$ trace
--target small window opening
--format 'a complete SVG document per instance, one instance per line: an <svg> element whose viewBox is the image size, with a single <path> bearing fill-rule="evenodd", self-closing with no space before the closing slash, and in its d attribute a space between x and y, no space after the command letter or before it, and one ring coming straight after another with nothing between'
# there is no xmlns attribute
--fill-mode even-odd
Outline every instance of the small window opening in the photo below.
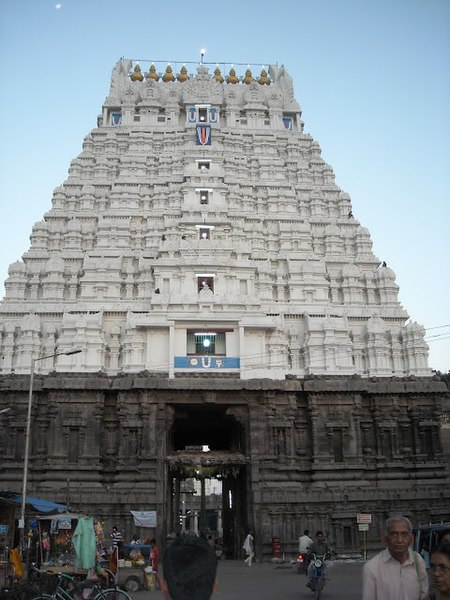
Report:
<svg viewBox="0 0 450 600"><path fill-rule="evenodd" d="M208 161L199 161L198 164L198 169L202 171L205 171L210 169L210 162Z"/></svg>
<svg viewBox="0 0 450 600"><path fill-rule="evenodd" d="M214 277L210 276L197 276L197 286L198 292L199 292L205 289L207 290L208 289L214 292Z"/></svg>
<svg viewBox="0 0 450 600"><path fill-rule="evenodd" d="M200 191L200 204L204 204L205 205L209 203L209 193L207 190L204 190Z"/></svg>
<svg viewBox="0 0 450 600"><path fill-rule="evenodd" d="M207 109L205 108L200 108L198 109L199 121L202 122L206 122L207 120Z"/></svg>
<svg viewBox="0 0 450 600"><path fill-rule="evenodd" d="M211 331L203 330L204 331L187 330L187 355L219 355L226 356L226 336L225 331Z"/></svg>
<svg viewBox="0 0 450 600"><path fill-rule="evenodd" d="M210 237L211 229L209 228L200 228L199 231L199 238L204 240L209 239L210 239L211 235Z"/></svg>

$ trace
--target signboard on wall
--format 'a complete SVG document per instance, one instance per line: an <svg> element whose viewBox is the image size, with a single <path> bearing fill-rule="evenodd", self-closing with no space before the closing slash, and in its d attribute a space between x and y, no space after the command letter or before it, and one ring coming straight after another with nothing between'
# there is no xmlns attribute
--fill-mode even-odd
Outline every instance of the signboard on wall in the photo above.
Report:
<svg viewBox="0 0 450 600"><path fill-rule="evenodd" d="M157 511L130 511L133 516L134 520L134 524L138 527L156 528L157 524Z"/></svg>
<svg viewBox="0 0 450 600"><path fill-rule="evenodd" d="M205 355L207 356L184 356L174 357L174 368L193 369L219 369L223 368L228 369L236 369L240 368L240 361L239 357L211 356Z"/></svg>
<svg viewBox="0 0 450 600"><path fill-rule="evenodd" d="M360 524L371 524L372 522L372 515L369 513L357 513L356 518L357 516L357 523Z"/></svg>

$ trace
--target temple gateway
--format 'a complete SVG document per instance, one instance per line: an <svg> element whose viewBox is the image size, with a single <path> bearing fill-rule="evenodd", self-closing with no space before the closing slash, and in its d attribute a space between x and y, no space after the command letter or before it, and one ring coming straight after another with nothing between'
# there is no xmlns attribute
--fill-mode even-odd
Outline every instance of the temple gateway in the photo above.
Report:
<svg viewBox="0 0 450 600"><path fill-rule="evenodd" d="M123 58L112 70L111 87L95 126L84 139L81 153L71 162L67 180L54 190L51 208L32 229L30 249L10 267L0 311L1 352L0 409L12 408L0 415L0 488L21 492L28 403L32 395L28 493L103 518L107 528L119 523L128 539L136 529L130 511L147 511L155 517L155 534L162 546L168 535L187 530L221 538L227 557L239 557L246 532L253 529L258 556L268 556L277 537L284 553L294 552L301 529L324 529L340 553L359 552L362 544L356 514L371 514L368 545L377 546L383 521L392 511L405 513L414 521L439 521L449 517L450 496L439 428L440 403L447 389L429 370L423 327L411 320L399 301L394 271L373 254L370 233L358 220L349 195L337 187L333 170L322 158L319 144L306 132L290 75L283 66L236 68L230 65L142 65Z"/></svg>

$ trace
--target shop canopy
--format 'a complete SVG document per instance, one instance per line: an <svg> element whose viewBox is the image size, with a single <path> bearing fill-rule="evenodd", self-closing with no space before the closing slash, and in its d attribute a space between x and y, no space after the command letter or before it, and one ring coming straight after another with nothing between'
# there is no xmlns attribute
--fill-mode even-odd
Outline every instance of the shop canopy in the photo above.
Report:
<svg viewBox="0 0 450 600"><path fill-rule="evenodd" d="M67 511L68 507L65 505L35 498L26 496L26 505L33 508L36 512L43 513L57 512L60 513ZM17 494L11 493L0 493L0 498L17 505L22 505L22 496Z"/></svg>

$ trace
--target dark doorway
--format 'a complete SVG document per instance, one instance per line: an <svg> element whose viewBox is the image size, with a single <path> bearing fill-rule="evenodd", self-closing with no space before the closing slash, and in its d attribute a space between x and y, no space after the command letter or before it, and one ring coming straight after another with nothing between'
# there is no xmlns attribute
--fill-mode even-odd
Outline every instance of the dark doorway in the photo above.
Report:
<svg viewBox="0 0 450 600"><path fill-rule="evenodd" d="M234 416L228 413L227 406L218 406L214 404L202 404L200 405L184 405L175 408L169 443L169 451L184 451L190 447L208 446L211 451L243 452L244 440L243 429Z"/></svg>
<svg viewBox="0 0 450 600"><path fill-rule="evenodd" d="M168 533L178 534L185 531L206 537L213 543L220 547L220 551L228 558L240 558L242 543L246 533L248 504L247 493L247 468L245 464L245 443L244 428L231 412L227 406L206 403L175 406L172 424L168 440L167 457L168 464L167 473L168 481L166 507Z"/></svg>

